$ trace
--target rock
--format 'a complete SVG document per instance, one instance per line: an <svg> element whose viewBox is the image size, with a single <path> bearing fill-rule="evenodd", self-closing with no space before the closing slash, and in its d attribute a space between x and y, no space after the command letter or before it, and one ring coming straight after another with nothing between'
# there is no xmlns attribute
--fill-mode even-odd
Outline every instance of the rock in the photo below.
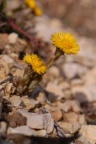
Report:
<svg viewBox="0 0 96 144"><path fill-rule="evenodd" d="M9 33L8 39L10 44L15 44L17 40L18 36L19 35L15 33L11 33L10 35Z"/></svg>
<svg viewBox="0 0 96 144"><path fill-rule="evenodd" d="M68 112L71 108L74 112L80 112L81 109L80 108L78 101L74 100L69 100L65 101L62 105L61 108L64 112Z"/></svg>
<svg viewBox="0 0 96 144"><path fill-rule="evenodd" d="M22 100L21 100L20 96L14 95L10 98L10 101L13 106L17 107L21 104Z"/></svg>
<svg viewBox="0 0 96 144"><path fill-rule="evenodd" d="M86 120L85 115L81 114L78 116L78 121L80 125L85 124L86 124Z"/></svg>
<svg viewBox="0 0 96 144"><path fill-rule="evenodd" d="M83 66L75 63L65 63L62 67L62 69L64 73L64 76L65 74L66 78L71 79L77 76L79 76L83 74L87 71L86 67ZM71 71L70 72L70 70L71 70Z"/></svg>
<svg viewBox="0 0 96 144"><path fill-rule="evenodd" d="M60 82L59 85L59 86L64 92L65 90L70 88L70 86L68 82L62 81L64 82Z"/></svg>
<svg viewBox="0 0 96 144"><path fill-rule="evenodd" d="M8 64L14 64L14 62L12 58L5 54L4 54L0 56L1 60L0 61L2 60L6 62Z"/></svg>
<svg viewBox="0 0 96 144"><path fill-rule="evenodd" d="M74 123L78 121L78 115L72 112L68 112L70 113L65 113L64 112L63 117L65 121L70 123Z"/></svg>
<svg viewBox="0 0 96 144"><path fill-rule="evenodd" d="M0 127L1 131L5 133L7 128L7 123L2 121L1 123L0 121Z"/></svg>
<svg viewBox="0 0 96 144"><path fill-rule="evenodd" d="M36 103L37 104L39 103L37 101L33 99L29 99L27 96L23 96L21 99L23 103L26 107L24 108L27 110L29 110L35 107Z"/></svg>
<svg viewBox="0 0 96 144"><path fill-rule="evenodd" d="M91 69L91 70L86 73L87 74L83 76L83 80L85 81L86 85L96 85L96 65L95 67Z"/></svg>
<svg viewBox="0 0 96 144"><path fill-rule="evenodd" d="M59 124L59 125L64 131L65 132L72 134L73 134L79 130L80 129L80 125L77 123L72 123L62 122L57 123Z"/></svg>
<svg viewBox="0 0 96 144"><path fill-rule="evenodd" d="M88 140L89 143L90 141L90 144L96 144L96 126L94 125L82 125L81 130L80 128L80 132L81 136L82 136L87 140Z"/></svg>
<svg viewBox="0 0 96 144"><path fill-rule="evenodd" d="M58 95L58 98L64 97L64 94L62 90L57 84L50 82L49 82L46 87L46 89L47 91L52 93L56 95L57 97Z"/></svg>
<svg viewBox="0 0 96 144"><path fill-rule="evenodd" d="M23 77L24 71L25 70L17 69L16 70L13 75L14 76L18 76Z"/></svg>
<svg viewBox="0 0 96 144"><path fill-rule="evenodd" d="M40 104L44 104L46 99L44 93L42 93L40 92L36 98L36 99Z"/></svg>
<svg viewBox="0 0 96 144"><path fill-rule="evenodd" d="M43 123L44 125L44 120L42 115L39 115L35 114L37 115L32 115L31 117L31 114L28 118L27 116L27 126L33 129L43 129L44 127Z"/></svg>
<svg viewBox="0 0 96 144"><path fill-rule="evenodd" d="M49 74L55 77L59 77L60 73L59 69L55 66L54 66L50 67L50 69L48 71Z"/></svg>
<svg viewBox="0 0 96 144"><path fill-rule="evenodd" d="M58 111L55 111L51 112L51 114L53 118L55 121L59 121L62 117L62 113L59 109Z"/></svg>
<svg viewBox="0 0 96 144"><path fill-rule="evenodd" d="M46 130L40 130L36 131L37 136L40 137L46 137L47 135L47 134Z"/></svg>
<svg viewBox="0 0 96 144"><path fill-rule="evenodd" d="M44 128L47 132L49 134L53 131L54 127L54 120L52 118L50 113L46 113L48 114L43 114L44 120Z"/></svg>
<svg viewBox="0 0 96 144"><path fill-rule="evenodd" d="M89 102L87 101L91 102L96 100L96 87L94 86L75 86L77 87L72 87L72 94L75 99L81 103L84 102Z"/></svg>
<svg viewBox="0 0 96 144"><path fill-rule="evenodd" d="M91 144L85 137L81 136L82 137L79 137L76 141L77 144ZM73 142L72 144L74 144Z"/></svg>
<svg viewBox="0 0 96 144"><path fill-rule="evenodd" d="M54 126L54 122L51 116L52 115L48 113L46 114L39 114L27 112L23 110L18 110L18 112L20 112L23 116L27 118L27 126L28 126L33 129L44 129L48 132L46 133L51 133L53 130Z"/></svg>
<svg viewBox="0 0 96 144"><path fill-rule="evenodd" d="M21 126L26 125L26 118L23 116L21 116L23 115L17 112L15 113L11 114L13 115L8 115L6 118L6 119L9 123L10 126L13 127Z"/></svg>
<svg viewBox="0 0 96 144"><path fill-rule="evenodd" d="M33 130L27 126L22 126L14 128L9 127L7 133L8 134L21 134L27 136L37 136L36 132L37 131Z"/></svg>
<svg viewBox="0 0 96 144"><path fill-rule="evenodd" d="M71 82L71 86L73 87L77 86L85 84L83 83L85 82L81 79L73 79Z"/></svg>

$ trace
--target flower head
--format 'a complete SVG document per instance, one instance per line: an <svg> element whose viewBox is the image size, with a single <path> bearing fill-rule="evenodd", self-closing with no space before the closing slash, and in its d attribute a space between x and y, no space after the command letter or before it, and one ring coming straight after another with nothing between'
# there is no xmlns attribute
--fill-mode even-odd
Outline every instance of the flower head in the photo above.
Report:
<svg viewBox="0 0 96 144"><path fill-rule="evenodd" d="M36 5L34 0L24 0L25 4L30 8L33 9L35 6Z"/></svg>
<svg viewBox="0 0 96 144"><path fill-rule="evenodd" d="M46 67L43 62L44 61L41 61L39 57L35 54L29 55L30 54L26 54L23 59L23 61L30 65L31 67L32 65L32 70L38 74L42 74L46 72Z"/></svg>
<svg viewBox="0 0 96 144"><path fill-rule="evenodd" d="M77 54L79 50L79 46L74 38L71 34L60 32L56 33L54 33L51 37L52 44L54 45L62 51L67 54Z"/></svg>

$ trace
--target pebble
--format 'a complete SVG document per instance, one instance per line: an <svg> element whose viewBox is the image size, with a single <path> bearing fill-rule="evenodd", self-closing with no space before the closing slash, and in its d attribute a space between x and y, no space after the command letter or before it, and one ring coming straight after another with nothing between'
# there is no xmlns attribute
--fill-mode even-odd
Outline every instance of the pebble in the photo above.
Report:
<svg viewBox="0 0 96 144"><path fill-rule="evenodd" d="M96 126L94 125L82 125L80 131L81 136L83 136L86 140L90 142L90 144L96 144Z"/></svg>
<svg viewBox="0 0 96 144"><path fill-rule="evenodd" d="M66 132L72 134L73 134L80 129L80 125L77 123L70 123L64 122L60 122L58 123L61 128Z"/></svg>
<svg viewBox="0 0 96 144"><path fill-rule="evenodd" d="M17 40L18 36L19 35L15 33L11 33L10 35L9 33L8 39L10 44L15 44Z"/></svg>
<svg viewBox="0 0 96 144"><path fill-rule="evenodd" d="M3 131L1 132L6 132L7 124L7 123L2 121L1 123L0 121L0 129Z"/></svg>
<svg viewBox="0 0 96 144"><path fill-rule="evenodd" d="M54 122L53 118L52 118L50 113L44 114L40 115L42 114L31 113L23 110L18 110L18 112L20 112L23 116L27 118L27 126L28 126L33 129L44 129L48 132L46 133L51 133L53 130L54 126Z"/></svg>
<svg viewBox="0 0 96 144"><path fill-rule="evenodd" d="M55 66L54 66L50 67L50 69L48 71L49 74L55 77L59 77L60 76L60 72L58 68Z"/></svg>
<svg viewBox="0 0 96 144"><path fill-rule="evenodd" d="M29 99L27 96L23 96L22 98L21 96L21 99L24 105L25 105L25 109L28 110L29 110L35 107L36 103L37 104L39 103L37 101L33 99Z"/></svg>
<svg viewBox="0 0 96 144"><path fill-rule="evenodd" d="M83 66L76 63L65 63L62 67L63 72L66 77L66 78L71 79L77 77L75 76L79 76L83 74L87 71L87 68ZM70 70L71 70L71 71L70 72Z"/></svg>
<svg viewBox="0 0 96 144"><path fill-rule="evenodd" d="M52 93L57 96L58 96L58 98L64 97L64 94L61 88L59 88L61 87L56 84L51 82L49 82L46 87L46 89L47 91Z"/></svg>
<svg viewBox="0 0 96 144"><path fill-rule="evenodd" d="M22 100L21 100L20 96L14 95L10 98L10 101L13 106L17 107L21 104Z"/></svg>
<svg viewBox="0 0 96 144"><path fill-rule="evenodd" d="M84 102L92 102L96 100L96 86L95 85L93 86L80 86L72 87L72 92L73 96L77 101L81 103Z"/></svg>
<svg viewBox="0 0 96 144"><path fill-rule="evenodd" d="M67 112L71 109L75 112L80 112L80 106L78 102L79 101L73 100L67 100L61 105L61 109L65 112Z"/></svg>
<svg viewBox="0 0 96 144"><path fill-rule="evenodd" d="M55 121L59 121L62 117L62 113L61 110L59 110L51 112L51 114L53 118Z"/></svg>
<svg viewBox="0 0 96 144"><path fill-rule="evenodd" d="M37 136L36 132L37 131L33 130L27 126L22 126L14 128L9 127L7 133L8 134L22 134L26 136Z"/></svg>

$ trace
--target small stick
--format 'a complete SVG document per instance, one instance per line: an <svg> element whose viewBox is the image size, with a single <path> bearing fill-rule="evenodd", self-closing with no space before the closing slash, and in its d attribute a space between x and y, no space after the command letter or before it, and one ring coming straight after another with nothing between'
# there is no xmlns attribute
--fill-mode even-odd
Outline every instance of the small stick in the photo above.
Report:
<svg viewBox="0 0 96 144"><path fill-rule="evenodd" d="M1 85L11 80L13 77L9 77L4 80L0 82L0 86Z"/></svg>

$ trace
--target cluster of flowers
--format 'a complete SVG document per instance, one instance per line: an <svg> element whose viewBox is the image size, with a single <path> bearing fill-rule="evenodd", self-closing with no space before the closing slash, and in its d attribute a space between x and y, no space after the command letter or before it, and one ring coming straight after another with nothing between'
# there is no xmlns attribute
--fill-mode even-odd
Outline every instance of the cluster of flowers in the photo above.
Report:
<svg viewBox="0 0 96 144"><path fill-rule="evenodd" d="M42 15L42 12L40 8L36 5L35 0L24 0L25 4L32 10L34 14L38 16Z"/></svg>
<svg viewBox="0 0 96 144"><path fill-rule="evenodd" d="M46 73L46 72L54 63L61 55L67 54L71 55L69 54L77 54L79 50L79 46L76 41L74 37L71 34L60 32L56 33L54 33L51 37L51 41L52 43L56 48L54 55L45 65L44 62L35 54L30 54L32 55L27 54L24 56L23 61L27 63L27 67L25 71L26 71L22 81L23 83L23 87L26 87L25 91L26 89L29 92L33 90L38 83L40 81L41 81L43 74Z"/></svg>

